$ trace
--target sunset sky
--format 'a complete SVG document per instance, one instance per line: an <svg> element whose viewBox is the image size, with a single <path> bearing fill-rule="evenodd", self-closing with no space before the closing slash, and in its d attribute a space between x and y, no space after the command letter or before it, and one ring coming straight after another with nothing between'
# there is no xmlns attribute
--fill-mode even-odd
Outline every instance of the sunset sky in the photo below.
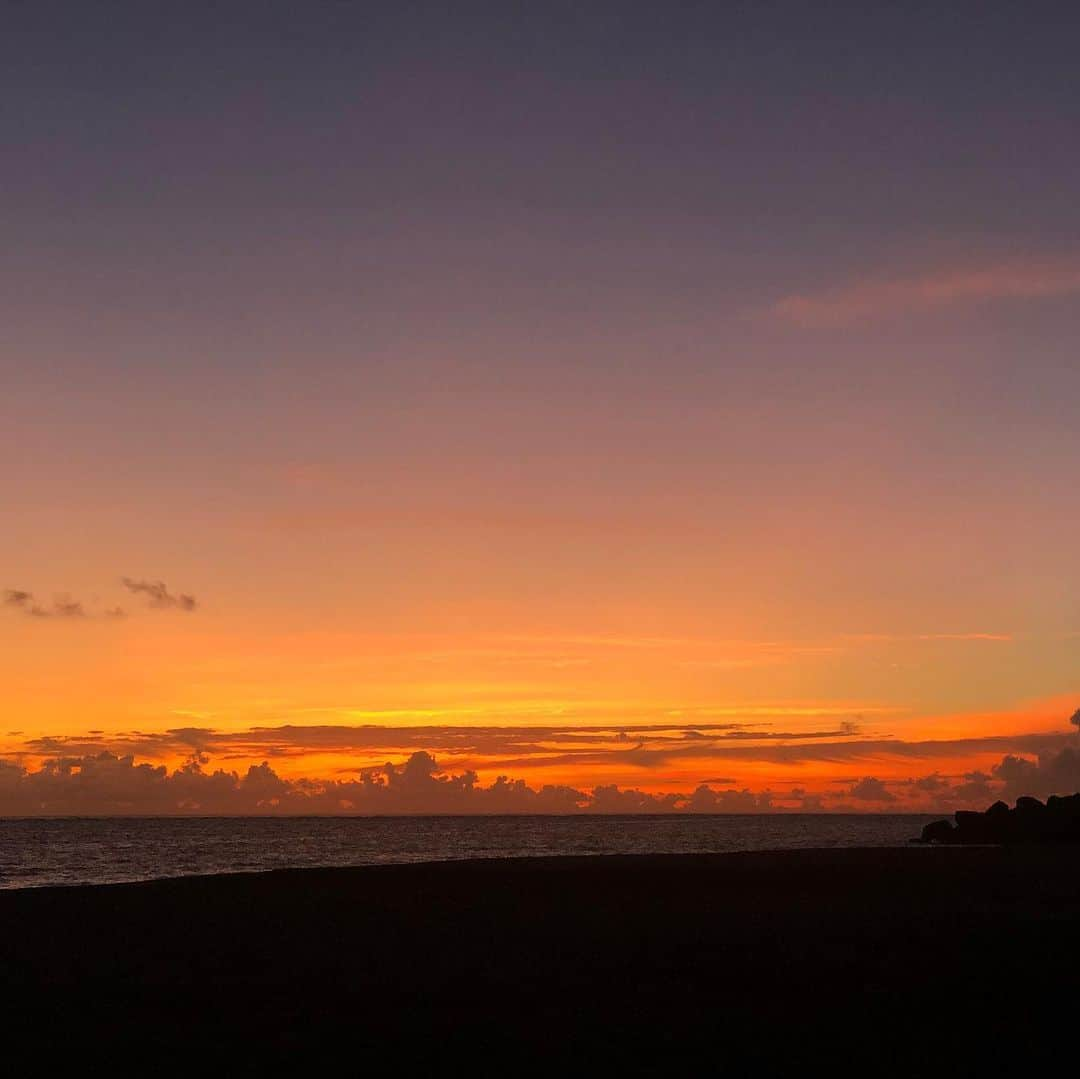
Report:
<svg viewBox="0 0 1080 1079"><path fill-rule="evenodd" d="M1069 5L644 4L60 3L11 4L0 39L1 255L0 812L499 811L525 809L921 809L1080 789L1080 498L1080 87Z"/></svg>

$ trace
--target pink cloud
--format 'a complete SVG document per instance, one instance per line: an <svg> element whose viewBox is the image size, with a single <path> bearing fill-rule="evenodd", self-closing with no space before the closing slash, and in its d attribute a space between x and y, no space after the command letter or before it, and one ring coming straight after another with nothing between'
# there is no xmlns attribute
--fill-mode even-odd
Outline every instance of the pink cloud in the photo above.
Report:
<svg viewBox="0 0 1080 1079"><path fill-rule="evenodd" d="M863 281L838 288L807 294L793 294L782 298L774 305L774 312L784 319L809 328L831 328L898 314L911 314L940 308L955 304L1004 299L1030 299L1080 293L1080 261L1073 259L1033 259L995 264L984 268L944 270L905 278Z"/></svg>

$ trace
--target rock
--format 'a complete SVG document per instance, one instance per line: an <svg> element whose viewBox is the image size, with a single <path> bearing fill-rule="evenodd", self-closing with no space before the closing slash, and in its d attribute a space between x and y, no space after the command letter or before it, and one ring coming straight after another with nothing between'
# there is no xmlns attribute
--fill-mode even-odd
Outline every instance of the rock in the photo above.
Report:
<svg viewBox="0 0 1080 1079"><path fill-rule="evenodd" d="M1001 842L1004 822L1000 817L993 818L984 813L960 810L955 813L958 842L980 844Z"/></svg>
<svg viewBox="0 0 1080 1079"><path fill-rule="evenodd" d="M1080 793L1067 796L1050 796L1045 804L1032 797L1019 797L1014 810L1000 800L983 813L961 810L955 813L956 828L949 827L947 821L934 822L923 829L922 842L978 844L1080 843Z"/></svg>
<svg viewBox="0 0 1080 1079"><path fill-rule="evenodd" d="M921 843L949 843L954 842L954 828L949 820L938 820L924 826L921 836Z"/></svg>

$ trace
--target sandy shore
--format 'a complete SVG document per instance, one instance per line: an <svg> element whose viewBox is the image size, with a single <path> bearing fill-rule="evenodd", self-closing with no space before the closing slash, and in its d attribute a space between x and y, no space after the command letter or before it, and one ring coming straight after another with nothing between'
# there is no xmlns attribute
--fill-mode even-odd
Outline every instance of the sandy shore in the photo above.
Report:
<svg viewBox="0 0 1080 1079"><path fill-rule="evenodd" d="M9 1001L6 1013L25 1043L148 1051L178 1065L184 1045L209 1053L372 1055L488 1063L511 1058L700 1063L703 1067L773 1065L824 1054L871 1054L878 1071L905 1061L920 1074L963 1074L979 1060L1000 1063L1008 1051L1032 1059L1065 1034L1059 1016L1075 1012L1080 954L1080 856L1067 848L926 849L512 860L188 878L139 884L0 893L0 965Z"/></svg>

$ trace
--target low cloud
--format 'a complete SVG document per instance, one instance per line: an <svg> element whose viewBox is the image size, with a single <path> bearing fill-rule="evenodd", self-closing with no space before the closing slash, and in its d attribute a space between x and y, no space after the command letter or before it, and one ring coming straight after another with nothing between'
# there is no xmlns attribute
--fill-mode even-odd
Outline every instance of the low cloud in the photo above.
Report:
<svg viewBox="0 0 1080 1079"><path fill-rule="evenodd" d="M417 814L616 813L658 813L694 809L684 795L660 795L602 785L589 792L563 785L534 786L502 776L486 786L479 783L475 772L443 772L432 755L422 751L411 754L405 762L362 770L356 778L337 780L288 780L278 775L267 761L243 771L208 770L196 759L170 773L165 766L135 763L134 757L103 752L92 756L49 759L37 771L0 759L0 814L12 816L156 814L230 815L265 814L347 814L370 815ZM725 792L717 792L722 805Z"/></svg>
<svg viewBox="0 0 1080 1079"><path fill-rule="evenodd" d="M963 774L963 781L959 784L950 788L947 793L949 798L973 805L978 804L986 805L1000 795L990 784L991 776L978 770Z"/></svg>
<svg viewBox="0 0 1080 1079"><path fill-rule="evenodd" d="M656 794L615 785L599 785L589 791L563 785L533 786L501 775L488 785L481 785L475 772L444 772L431 754L419 750L402 763L361 770L356 778L333 780L285 779L265 761L244 771L208 770L199 758L169 773L166 767L134 762L134 757L103 752L90 756L53 758L34 771L13 762L0 760L0 814L15 816L155 814L231 815L262 814L544 814L725 813L762 812L772 808L770 791L714 790L703 784L690 795L674 793Z"/></svg>
<svg viewBox="0 0 1080 1079"><path fill-rule="evenodd" d="M911 780L910 783L914 789L932 794L938 793L949 788L948 780L942 777L939 773L935 772L922 778Z"/></svg>
<svg viewBox="0 0 1080 1079"><path fill-rule="evenodd" d="M183 593L175 594L170 592L163 581L141 580L123 576L121 583L132 594L146 598L148 606L158 609L177 609L189 612L196 610L197 602L193 595Z"/></svg>
<svg viewBox="0 0 1080 1079"><path fill-rule="evenodd" d="M896 796L888 790L884 782L874 777L864 777L847 792L847 796L861 802L875 802L879 803L892 802L896 800Z"/></svg>
<svg viewBox="0 0 1080 1079"><path fill-rule="evenodd" d="M1011 802L1024 795L1044 799L1052 795L1068 795L1080 791L1080 739L1075 735L1062 735L1051 743L1043 742L1032 757L1015 752L1005 754L989 773L978 770L966 772L953 781L936 773L908 782L911 789L929 794L932 799L930 808L943 811L964 807L985 806L998 799ZM1070 724L1080 728L1080 709L1069 718Z"/></svg>
<svg viewBox="0 0 1080 1079"><path fill-rule="evenodd" d="M17 760L0 761L0 815L155 813L611 813L836 811L843 805L871 811L892 810L949 812L1028 794L1040 797L1080 790L1080 741L1075 714L1068 733L911 743L867 739L778 746L761 730L756 746L726 739L741 732L738 725L641 724L624 727L475 727L287 726L234 732L194 726L165 731L35 737L21 742ZM696 774L715 776L683 791L656 793L633 785L535 785L520 777L557 759L571 766L571 776L610 775L612 764L660 779L653 767L657 758L701 762L713 758L833 762L850 770L852 760L880 761L883 754L939 762L951 757L985 759L1003 748L999 763L986 771L939 771L905 780L870 772L823 793L798 786L785 793L751 789L711 769ZM300 761L309 753L340 759L332 778L283 779L274 769L276 760ZM172 773L165 762L186 761ZM502 770L508 757L521 767Z"/></svg>
<svg viewBox="0 0 1080 1079"><path fill-rule="evenodd" d="M651 813L677 810L683 808L685 797L673 794L655 795L635 789L620 789L615 785L604 785L596 787L587 799L584 807L594 812L615 814L626 813Z"/></svg>
<svg viewBox="0 0 1080 1079"><path fill-rule="evenodd" d="M993 778L1002 782L1001 795L1010 801L1024 794L1045 799L1051 795L1066 795L1080 791L1080 745L1068 746L1056 753L1042 754L1034 760L1008 754L993 770Z"/></svg>
<svg viewBox="0 0 1080 1079"><path fill-rule="evenodd" d="M732 789L714 790L703 783L695 789L687 802L686 807L690 812L709 813L759 812L768 810L771 806L771 792L764 792L756 794L747 789L738 790Z"/></svg>

